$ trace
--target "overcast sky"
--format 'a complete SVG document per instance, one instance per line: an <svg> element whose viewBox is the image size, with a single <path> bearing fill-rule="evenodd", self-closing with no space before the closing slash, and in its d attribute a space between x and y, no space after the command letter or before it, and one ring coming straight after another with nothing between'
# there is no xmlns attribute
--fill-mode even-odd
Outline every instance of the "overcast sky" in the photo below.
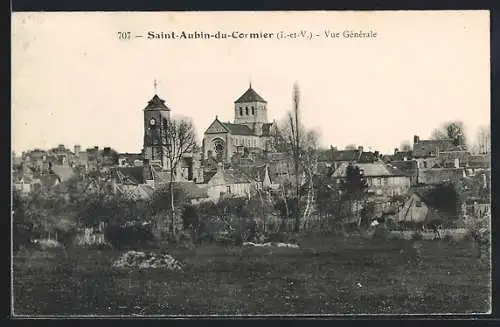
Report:
<svg viewBox="0 0 500 327"><path fill-rule="evenodd" d="M111 146L122 152L140 152L143 139L143 109L154 94L153 80L159 80L157 92L172 109L172 114L193 117L200 141L203 133L217 115L224 121L232 120L234 102L248 87L250 78L255 90L268 101L268 118L279 120L292 108L292 85L296 80L301 88L303 120L306 126L321 131L323 145L341 147L353 143L385 153L391 152L404 140L412 140L415 133L426 139L435 127L448 120L463 120L470 138L474 137L478 126L490 123L489 12L464 12L436 12L232 13L13 13L12 24L12 118L13 150L17 152L35 147L48 148L58 145ZM144 37L126 41L117 39L117 32L124 31L146 36L148 31L164 32L199 31L213 33L220 30L226 32L291 32L305 30L322 35L312 40L295 39L291 40L264 39L258 40L148 40ZM377 32L377 38L352 39L323 37L325 30L340 32L347 30Z"/></svg>

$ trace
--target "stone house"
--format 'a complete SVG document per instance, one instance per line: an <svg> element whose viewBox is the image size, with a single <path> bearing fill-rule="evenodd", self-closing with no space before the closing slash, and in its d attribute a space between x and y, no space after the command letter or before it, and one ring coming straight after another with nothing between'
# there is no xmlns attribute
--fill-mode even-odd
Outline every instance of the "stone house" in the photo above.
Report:
<svg viewBox="0 0 500 327"><path fill-rule="evenodd" d="M405 194L409 189L411 185L411 176L407 173L385 163L379 161L372 163L360 163L354 165L359 167L368 185L368 192L378 195L387 195L389 196ZM349 163L344 162L332 173L332 178L336 179L338 184L339 182L346 177L346 173Z"/></svg>
<svg viewBox="0 0 500 327"><path fill-rule="evenodd" d="M418 174L418 184L432 185L436 184L440 184L444 182L448 182L457 183L462 178L466 176L465 168L433 168L431 169L419 169Z"/></svg>
<svg viewBox="0 0 500 327"><path fill-rule="evenodd" d="M409 198L405 202L403 206L400 210L397 216L397 221L406 221L419 223L424 222L435 220L442 220L442 216L440 215L439 211L434 208L430 205L428 200L426 196L426 188L415 188L409 191Z"/></svg>
<svg viewBox="0 0 500 327"><path fill-rule="evenodd" d="M206 185L206 191L209 198L213 201L217 201L223 197L249 197L255 189L256 183L249 178L238 171L233 169L225 169L222 163L219 163L218 172L210 179Z"/></svg>

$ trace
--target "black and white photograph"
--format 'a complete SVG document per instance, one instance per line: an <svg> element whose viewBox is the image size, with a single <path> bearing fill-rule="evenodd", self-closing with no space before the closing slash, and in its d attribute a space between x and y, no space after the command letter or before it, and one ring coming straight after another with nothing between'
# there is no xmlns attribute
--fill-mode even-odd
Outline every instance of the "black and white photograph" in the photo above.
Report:
<svg viewBox="0 0 500 327"><path fill-rule="evenodd" d="M491 315L491 256L490 14L487 10L445 11L87 12L13 12L11 18L11 129L11 209L11 308L13 318L123 317L226 317L412 315Z"/></svg>

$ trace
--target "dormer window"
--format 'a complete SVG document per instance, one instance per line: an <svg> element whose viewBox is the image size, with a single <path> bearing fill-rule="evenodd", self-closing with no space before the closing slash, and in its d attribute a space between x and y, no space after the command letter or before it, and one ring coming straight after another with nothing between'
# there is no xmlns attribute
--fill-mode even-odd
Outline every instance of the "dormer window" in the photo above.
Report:
<svg viewBox="0 0 500 327"><path fill-rule="evenodd" d="M247 117L249 114L249 108L247 107L245 109Z"/></svg>
<svg viewBox="0 0 500 327"><path fill-rule="evenodd" d="M252 115L255 115L255 110L254 106L251 107L252 113Z"/></svg>

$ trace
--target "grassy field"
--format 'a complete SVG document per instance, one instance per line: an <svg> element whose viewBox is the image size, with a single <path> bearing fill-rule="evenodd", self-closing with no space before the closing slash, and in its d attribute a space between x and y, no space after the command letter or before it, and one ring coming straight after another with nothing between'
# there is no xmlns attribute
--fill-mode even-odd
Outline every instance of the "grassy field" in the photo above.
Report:
<svg viewBox="0 0 500 327"><path fill-rule="evenodd" d="M185 269L181 272L172 272L158 269L145 271L119 270L111 267L111 261L119 256L122 252L75 249L62 253L27 252L14 257L14 314L19 315L197 315L222 314L232 315L247 314L364 314L441 313L486 313L490 308L490 276L488 264L478 258L476 244L467 242L455 243L431 241L422 241L420 260L416 260L411 251L399 251L406 245L399 241L376 241L357 238L310 238L301 240L301 249L281 248L254 248L206 246L194 249L169 249L169 253L184 263Z"/></svg>

